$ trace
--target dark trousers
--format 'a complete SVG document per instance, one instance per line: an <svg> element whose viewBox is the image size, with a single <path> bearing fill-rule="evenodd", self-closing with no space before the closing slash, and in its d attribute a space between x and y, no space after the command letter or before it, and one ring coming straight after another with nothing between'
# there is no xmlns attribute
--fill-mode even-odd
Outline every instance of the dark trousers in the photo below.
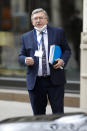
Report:
<svg viewBox="0 0 87 131"><path fill-rule="evenodd" d="M48 102L48 98L51 106L52 112L53 114L58 113L64 113L64 85L56 86L52 85L51 80L50 82L50 77L45 78L41 77L37 77L34 89L32 90L27 91L29 92L29 96L30 98L31 104L33 111L34 115L38 115L45 114L46 112L46 107Z"/></svg>

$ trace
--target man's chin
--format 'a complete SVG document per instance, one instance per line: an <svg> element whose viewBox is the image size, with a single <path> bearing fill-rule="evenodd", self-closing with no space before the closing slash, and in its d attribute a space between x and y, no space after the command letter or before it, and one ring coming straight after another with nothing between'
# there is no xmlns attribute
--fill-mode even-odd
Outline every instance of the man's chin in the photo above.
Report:
<svg viewBox="0 0 87 131"><path fill-rule="evenodd" d="M39 29L43 27L44 26L40 25L36 27L39 28Z"/></svg>

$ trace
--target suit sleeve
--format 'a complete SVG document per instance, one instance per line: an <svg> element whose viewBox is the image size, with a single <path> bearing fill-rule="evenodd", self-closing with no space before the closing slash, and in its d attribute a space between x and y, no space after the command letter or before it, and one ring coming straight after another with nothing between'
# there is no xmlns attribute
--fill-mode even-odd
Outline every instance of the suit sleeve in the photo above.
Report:
<svg viewBox="0 0 87 131"><path fill-rule="evenodd" d="M23 36L21 38L21 43L20 41L21 45L19 53L19 57L18 57L20 64L26 65L25 62L26 55L26 51L24 43Z"/></svg>
<svg viewBox="0 0 87 131"><path fill-rule="evenodd" d="M62 54L61 59L64 61L65 65L66 65L69 59L71 54L71 50L69 46L66 38L65 33L62 29L61 31L61 40Z"/></svg>

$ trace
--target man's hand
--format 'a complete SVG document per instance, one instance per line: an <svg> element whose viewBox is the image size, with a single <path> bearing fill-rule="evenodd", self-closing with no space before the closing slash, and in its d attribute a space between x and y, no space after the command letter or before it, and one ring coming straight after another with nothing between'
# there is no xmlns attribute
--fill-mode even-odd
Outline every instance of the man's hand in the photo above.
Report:
<svg viewBox="0 0 87 131"><path fill-rule="evenodd" d="M55 63L57 63L53 65L53 68L56 69L60 68L64 66L64 61L61 59L55 59Z"/></svg>
<svg viewBox="0 0 87 131"><path fill-rule="evenodd" d="M27 66L33 66L34 64L34 59L31 57L26 57L25 62Z"/></svg>

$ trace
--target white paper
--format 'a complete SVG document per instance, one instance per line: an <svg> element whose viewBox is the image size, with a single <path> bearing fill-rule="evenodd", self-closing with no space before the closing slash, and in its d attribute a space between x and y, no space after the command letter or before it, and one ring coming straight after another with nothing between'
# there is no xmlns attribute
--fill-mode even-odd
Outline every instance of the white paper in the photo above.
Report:
<svg viewBox="0 0 87 131"><path fill-rule="evenodd" d="M36 50L34 56L38 57L42 57L43 53L44 52L40 50Z"/></svg>
<svg viewBox="0 0 87 131"><path fill-rule="evenodd" d="M52 64L53 64L53 58L55 46L53 45L51 45L50 48L49 59L49 63Z"/></svg>

